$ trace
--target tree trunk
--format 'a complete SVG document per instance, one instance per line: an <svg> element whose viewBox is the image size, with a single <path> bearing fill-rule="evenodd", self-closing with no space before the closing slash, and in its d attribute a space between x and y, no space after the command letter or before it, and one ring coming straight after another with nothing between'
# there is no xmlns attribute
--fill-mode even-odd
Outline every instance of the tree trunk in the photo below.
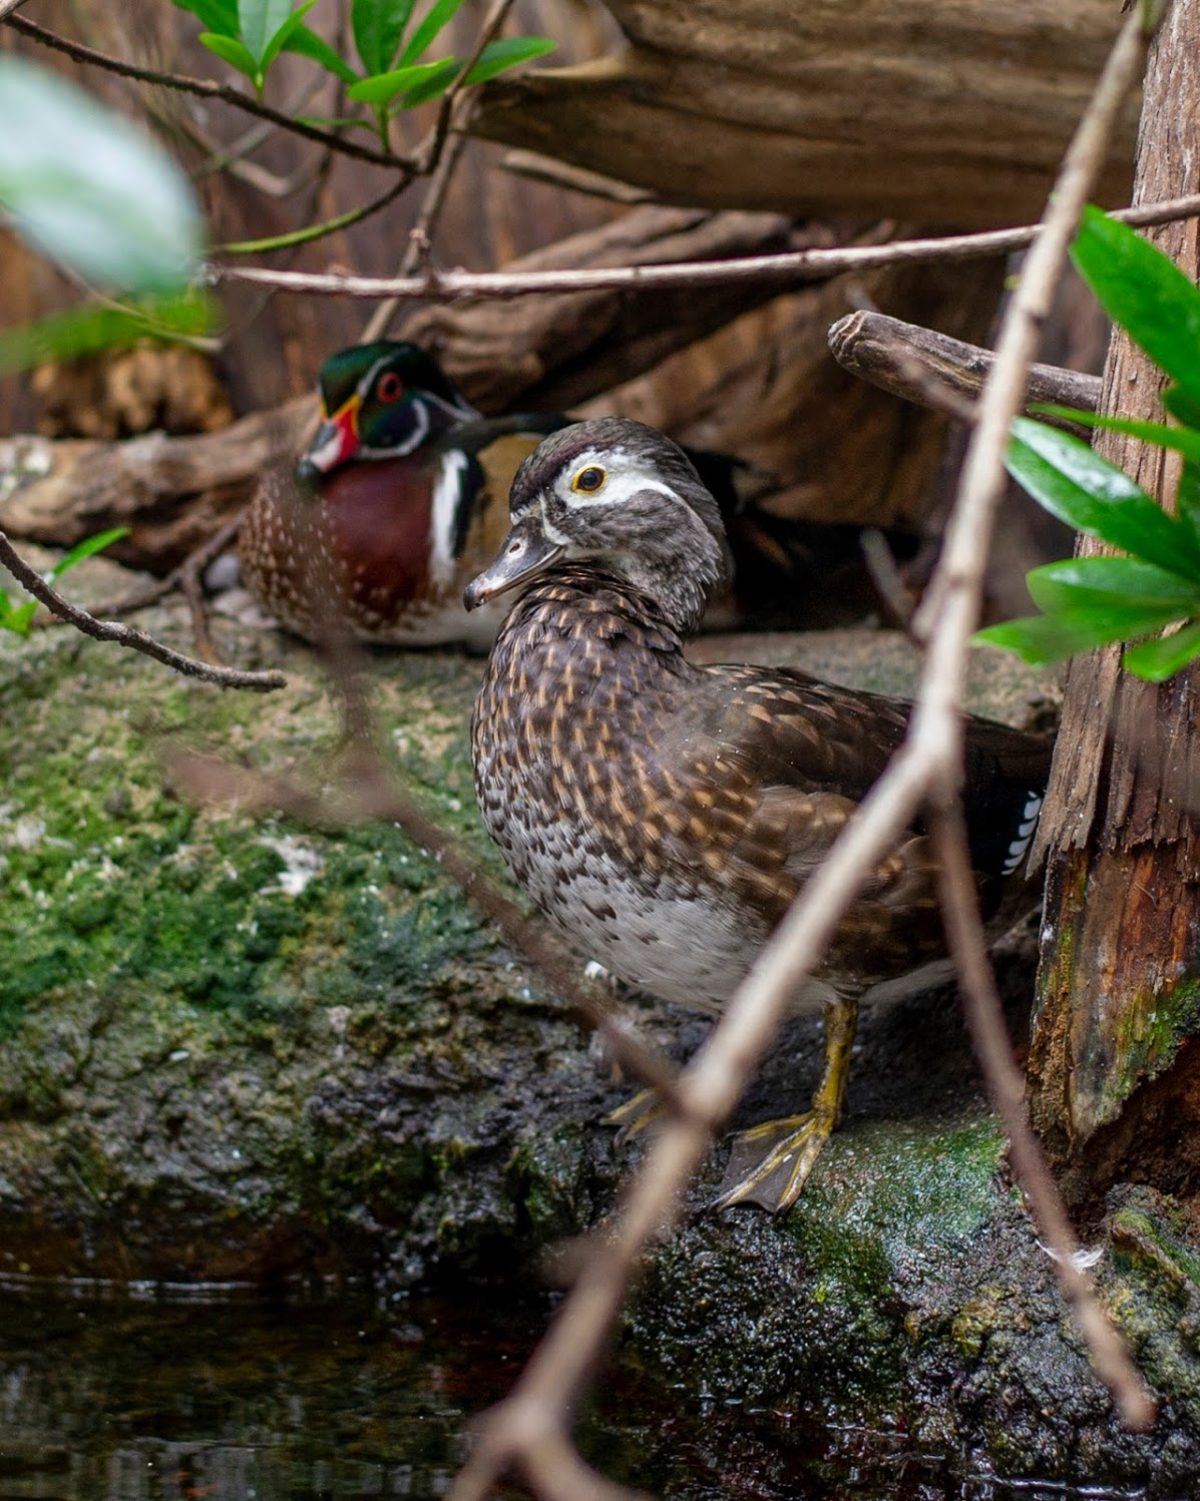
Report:
<svg viewBox="0 0 1200 1501"><path fill-rule="evenodd" d="M1185 1195L1200 1188L1200 1106L1200 1049L1191 1039L1200 1029L1200 784L1194 775L1200 730L1200 669L1192 669L1157 687L1132 678L1120 668L1118 648L1081 657L1071 665L1051 786L1039 838L1049 860L1039 999L1030 1054L1030 1092L1033 1115L1075 1205L1093 1209L1116 1178L1147 1180ZM1200 165L1194 147L1194 124L1200 105L1200 0L1174 0L1150 56L1139 137L1135 197L1138 202L1196 191ZM1101 410L1162 421L1160 373L1119 330L1111 341ZM1094 446L1166 504L1175 493L1178 465L1162 451L1118 434L1101 433ZM1198 267L1197 226L1191 221L1148 231L1148 236L1195 280ZM1102 552L1099 544L1083 543L1082 554Z"/></svg>

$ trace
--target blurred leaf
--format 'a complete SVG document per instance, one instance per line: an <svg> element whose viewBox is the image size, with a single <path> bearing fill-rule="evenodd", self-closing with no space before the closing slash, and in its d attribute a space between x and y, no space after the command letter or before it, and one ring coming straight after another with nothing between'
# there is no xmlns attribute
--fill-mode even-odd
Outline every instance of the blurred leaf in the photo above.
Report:
<svg viewBox="0 0 1200 1501"><path fill-rule="evenodd" d="M1200 613L1200 578L1189 588L1178 576L1139 560L1128 558L1083 558L1050 563L1031 570L1025 577L1033 601L1042 611L1065 613L1108 608L1115 602L1157 613L1165 609L1173 612L1169 618Z"/></svg>
<svg viewBox="0 0 1200 1501"><path fill-rule="evenodd" d="M257 89L261 87L262 77L261 69L243 42L236 38L230 38L217 34L205 32L200 34L199 41L209 50L249 78Z"/></svg>
<svg viewBox="0 0 1200 1501"><path fill-rule="evenodd" d="M38 606L37 600L28 600L16 607L9 599L7 595L3 595L0 605L0 627L25 638L29 635L32 622Z"/></svg>
<svg viewBox="0 0 1200 1501"><path fill-rule="evenodd" d="M412 35L400 58L401 66L409 65L420 59L439 34L452 19L464 0L434 0L433 4Z"/></svg>
<svg viewBox="0 0 1200 1501"><path fill-rule="evenodd" d="M171 0L177 7L196 16L207 30L218 35L237 38L239 26L237 8L237 0Z"/></svg>
<svg viewBox="0 0 1200 1501"><path fill-rule="evenodd" d="M269 68L281 51L285 49L302 26L303 19L312 8L317 0L304 0L299 8L291 13L268 42L263 54L261 62L263 73Z"/></svg>
<svg viewBox="0 0 1200 1501"><path fill-rule="evenodd" d="M416 84L427 79L438 70L444 69L448 63L453 73L457 66L453 59L445 59L433 63L419 64L370 77L359 81L348 90L349 97L355 101L373 104L385 104L400 94L404 94Z"/></svg>
<svg viewBox="0 0 1200 1501"><path fill-rule="evenodd" d="M485 82L504 72L536 57L544 55L556 49L557 43L547 37L518 37L497 40L486 46L466 79L467 83L473 85Z"/></svg>
<svg viewBox="0 0 1200 1501"><path fill-rule="evenodd" d="M1200 429L1200 401L1177 385L1169 387L1163 391L1161 399L1168 412L1180 422L1191 428Z"/></svg>
<svg viewBox="0 0 1200 1501"><path fill-rule="evenodd" d="M1200 621L1192 621L1177 632L1129 648L1123 655L1122 662L1127 671L1152 682L1162 682L1200 655Z"/></svg>
<svg viewBox="0 0 1200 1501"><path fill-rule="evenodd" d="M1030 664L1043 665L1063 660L1079 652L1146 634L1157 627L1170 623L1175 617L1149 619L1140 611L1123 611L1115 607L1109 611L1088 616L1046 614L1009 621L981 630L973 639L978 643L996 646L1014 651Z"/></svg>
<svg viewBox="0 0 1200 1501"><path fill-rule="evenodd" d="M0 331L0 374L6 374L43 363L66 360L110 348L127 346L146 337L165 339L197 337L210 331L216 324L216 305L204 294L188 293L172 299L155 299L127 309L93 305L50 316L35 323Z"/></svg>
<svg viewBox="0 0 1200 1501"><path fill-rule="evenodd" d="M186 179L167 155L137 128L64 80L15 56L0 57L0 201L11 211L16 227L47 253L90 280L132 292L168 291L181 287L197 266L202 246L202 221Z"/></svg>
<svg viewBox="0 0 1200 1501"><path fill-rule="evenodd" d="M1116 467L1105 461L1078 437L1025 418L1016 418L1005 460L1010 472L1044 508L1073 527L1188 578L1200 571L1200 553L1189 532Z"/></svg>
<svg viewBox="0 0 1200 1501"><path fill-rule="evenodd" d="M327 41L305 25L301 25L286 43L283 50L305 56L315 61L347 84L353 84L360 77L356 72Z"/></svg>
<svg viewBox="0 0 1200 1501"><path fill-rule="evenodd" d="M410 109L439 97L446 92L460 72L462 64L459 59L452 57L431 65L432 71L425 78L403 94L398 109Z"/></svg>
<svg viewBox="0 0 1200 1501"><path fill-rule="evenodd" d="M415 0L352 0L351 21L355 44L367 74L373 76L386 73L391 67L414 7Z"/></svg>
<svg viewBox="0 0 1200 1501"><path fill-rule="evenodd" d="M264 65L264 57L268 44L287 20L292 8L292 0L237 0L240 36L250 54L261 70Z"/></svg>
<svg viewBox="0 0 1200 1501"><path fill-rule="evenodd" d="M120 527L106 530L80 542L52 567L45 576L48 583L54 583L73 567L128 535L131 530L127 527Z"/></svg>
<svg viewBox="0 0 1200 1501"><path fill-rule="evenodd" d="M1182 453L1194 462L1200 462L1200 432L1189 427L1174 427L1164 424L1106 415L1054 404L1038 403L1030 408L1042 415L1053 416L1111 431L1119 432Z"/></svg>
<svg viewBox="0 0 1200 1501"><path fill-rule="evenodd" d="M1139 346L1191 396L1200 401L1200 290L1169 258L1126 225L1109 217L1093 206L1088 206L1071 252L1074 263L1110 317L1122 327Z"/></svg>
<svg viewBox="0 0 1200 1501"><path fill-rule="evenodd" d="M1200 466L1184 461L1177 493L1177 509L1181 524L1189 531L1195 545L1200 549Z"/></svg>

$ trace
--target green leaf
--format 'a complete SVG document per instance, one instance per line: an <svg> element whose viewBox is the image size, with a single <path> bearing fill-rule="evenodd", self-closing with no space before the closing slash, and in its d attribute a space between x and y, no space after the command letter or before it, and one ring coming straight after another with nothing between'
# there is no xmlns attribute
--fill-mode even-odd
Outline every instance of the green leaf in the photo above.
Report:
<svg viewBox="0 0 1200 1501"><path fill-rule="evenodd" d="M38 601L30 599L19 606L14 606L5 600L6 607L0 617L0 627L23 637L28 637L33 618L36 613Z"/></svg>
<svg viewBox="0 0 1200 1501"><path fill-rule="evenodd" d="M77 564L96 554L129 534L130 529L126 527L109 529L85 539L78 544L53 566L45 576L48 582L54 583Z"/></svg>
<svg viewBox="0 0 1200 1501"><path fill-rule="evenodd" d="M177 7L196 16L207 30L218 35L237 38L239 27L237 8L237 0L171 0Z"/></svg>
<svg viewBox="0 0 1200 1501"><path fill-rule="evenodd" d="M400 58L401 67L415 62L422 56L438 35L453 18L464 0L434 0L433 4L412 35Z"/></svg>
<svg viewBox="0 0 1200 1501"><path fill-rule="evenodd" d="M1189 531L1195 545L1200 549L1200 466L1185 461L1181 474L1177 494L1177 508L1181 524Z"/></svg>
<svg viewBox="0 0 1200 1501"><path fill-rule="evenodd" d="M1031 597L1040 609L1047 612L1070 613L1110 608L1115 602L1130 609L1141 608L1153 615L1167 610L1171 619L1193 614L1200 615L1200 577L1189 589L1177 575L1140 560L1128 558L1084 558L1051 563L1031 570L1025 577Z"/></svg>
<svg viewBox="0 0 1200 1501"><path fill-rule="evenodd" d="M238 39L206 32L200 34L199 41L209 50L249 78L254 84L256 89L261 87L262 79L261 69L243 42Z"/></svg>
<svg viewBox="0 0 1200 1501"><path fill-rule="evenodd" d="M435 71L445 69L447 63L457 67L453 59L444 59L437 62L414 65L364 79L352 86L348 91L349 97L357 102L364 102L372 104L385 104L400 94L404 94L418 83L429 78Z"/></svg>
<svg viewBox="0 0 1200 1501"><path fill-rule="evenodd" d="M0 331L0 375L15 372L38 364L69 359L115 347L125 347L143 338L185 339L207 333L216 325L215 306L207 296L188 293L178 298L153 300L125 308L93 305L50 316L35 323Z"/></svg>
<svg viewBox="0 0 1200 1501"><path fill-rule="evenodd" d="M1180 422L1191 428L1200 429L1200 401L1177 385L1166 388L1162 394L1162 401L1168 412Z"/></svg>
<svg viewBox="0 0 1200 1501"><path fill-rule="evenodd" d="M1121 471L1095 453L1086 443L1073 435L1025 418L1016 418L1006 456L1008 470L1043 507L1076 529L1190 579L1200 570L1200 552L1189 533Z"/></svg>
<svg viewBox="0 0 1200 1501"><path fill-rule="evenodd" d="M353 0L351 15L352 32L358 53L369 76L384 74L391 68L413 10L416 0Z"/></svg>
<svg viewBox="0 0 1200 1501"><path fill-rule="evenodd" d="M975 634L975 642L1011 650L1033 665L1044 665L1063 660L1079 652L1144 635L1158 626L1169 624L1174 617L1147 620L1141 612L1122 611L1114 607L1111 611L1085 616L1050 614L1021 618L986 628Z"/></svg>
<svg viewBox="0 0 1200 1501"><path fill-rule="evenodd" d="M410 109L436 98L445 93L460 72L462 64L459 59L452 57L431 65L432 70L427 77L405 92L397 109Z"/></svg>
<svg viewBox="0 0 1200 1501"><path fill-rule="evenodd" d="M327 41L305 25L301 25L286 43L283 50L305 56L315 61L347 84L353 84L360 77L356 72Z"/></svg>
<svg viewBox="0 0 1200 1501"><path fill-rule="evenodd" d="M1200 400L1200 291L1170 259L1127 226L1089 205L1071 251L1074 263L1110 317L1123 328L1138 345L1190 395Z"/></svg>
<svg viewBox="0 0 1200 1501"><path fill-rule="evenodd" d="M1192 621L1177 632L1129 648L1123 655L1122 662L1127 671L1150 682L1162 682L1200 655L1200 621Z"/></svg>
<svg viewBox="0 0 1200 1501"><path fill-rule="evenodd" d="M525 62L548 53L556 49L557 43L546 37L518 37L497 40L486 46L465 81L472 85L483 83Z"/></svg>
<svg viewBox="0 0 1200 1501"><path fill-rule="evenodd" d="M240 35L242 40L255 62L262 68L267 45L287 20L292 8L292 0L237 0Z"/></svg>
<svg viewBox="0 0 1200 1501"><path fill-rule="evenodd" d="M1200 432L1189 427L1173 427L1163 424L1100 414L1079 409L1051 404L1037 403L1030 408L1040 414L1062 418L1106 430L1119 432L1182 453L1194 462L1200 462Z"/></svg>
<svg viewBox="0 0 1200 1501"><path fill-rule="evenodd" d="M136 127L66 81L14 55L0 57L0 200L11 212L16 228L47 253L88 280L136 293L179 289L197 267L202 247L203 224L189 184L170 157Z"/></svg>
<svg viewBox="0 0 1200 1501"><path fill-rule="evenodd" d="M317 0L304 0L299 8L290 14L267 44L262 59L262 69L264 74L302 25L303 19L312 8Z"/></svg>

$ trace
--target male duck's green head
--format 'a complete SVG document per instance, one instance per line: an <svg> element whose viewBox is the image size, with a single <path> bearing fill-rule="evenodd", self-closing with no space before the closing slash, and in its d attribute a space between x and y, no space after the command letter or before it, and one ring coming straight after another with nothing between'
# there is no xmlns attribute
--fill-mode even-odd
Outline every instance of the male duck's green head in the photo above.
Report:
<svg viewBox="0 0 1200 1501"><path fill-rule="evenodd" d="M478 415L447 378L431 354L410 342L382 341L343 349L322 364L319 375L323 419L298 466L299 479L312 483L350 460L393 458L414 454L426 440Z"/></svg>

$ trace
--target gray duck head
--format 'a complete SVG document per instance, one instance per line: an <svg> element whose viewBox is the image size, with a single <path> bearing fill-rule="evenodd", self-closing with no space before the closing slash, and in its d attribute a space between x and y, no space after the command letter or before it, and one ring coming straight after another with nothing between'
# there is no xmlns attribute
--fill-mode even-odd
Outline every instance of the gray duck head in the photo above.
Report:
<svg viewBox="0 0 1200 1501"><path fill-rule="evenodd" d="M655 429L630 419L612 417L580 422L550 436L523 462L514 479L510 497L511 529L494 563L468 585L463 598L468 611L530 580L561 560L594 562L648 597L677 630L686 635L698 626L707 596L729 578L728 550L718 506L679 447Z"/></svg>

